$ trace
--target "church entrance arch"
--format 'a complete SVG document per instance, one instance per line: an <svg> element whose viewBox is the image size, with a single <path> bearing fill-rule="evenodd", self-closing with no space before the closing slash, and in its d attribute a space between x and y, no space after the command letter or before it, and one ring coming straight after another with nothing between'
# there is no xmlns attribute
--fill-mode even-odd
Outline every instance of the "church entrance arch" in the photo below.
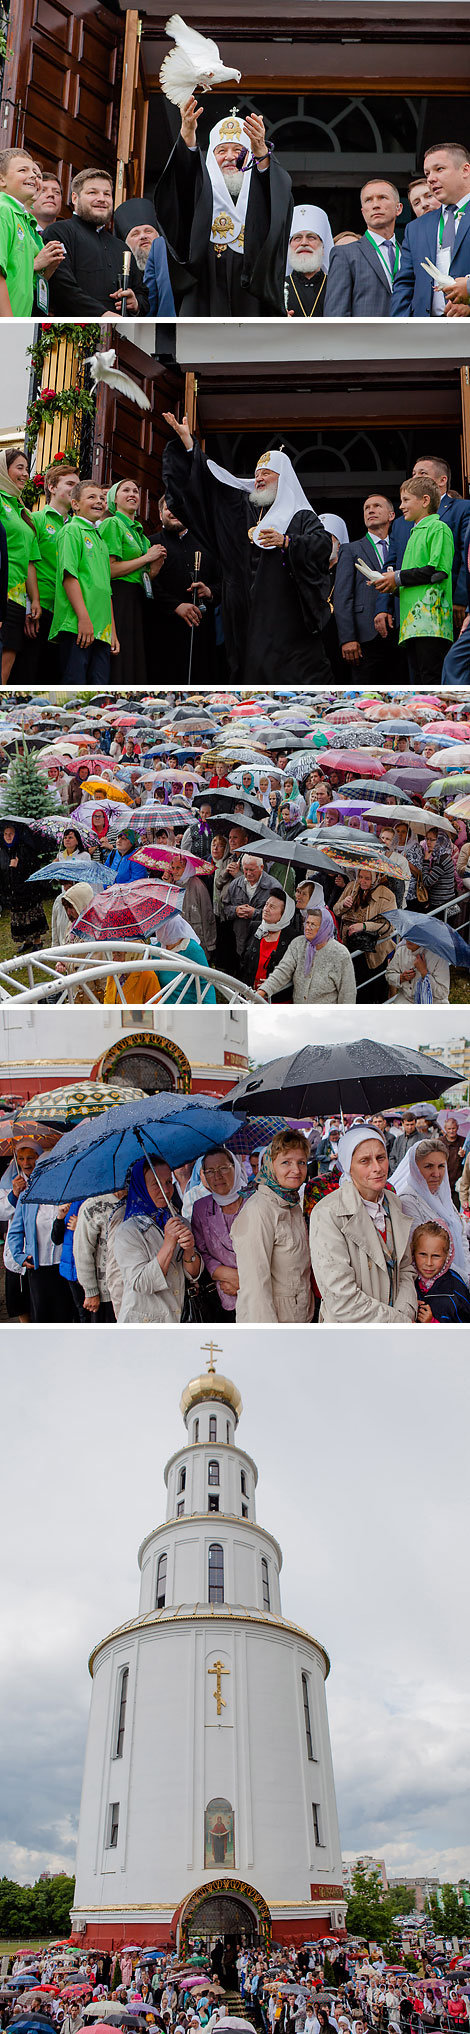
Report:
<svg viewBox="0 0 470 2034"><path fill-rule="evenodd" d="M208 1944L211 1940L233 1938L261 1946L268 1952L271 1941L271 1914L266 1902L256 1889L240 1881L224 1877L200 1886L190 1894L180 1910L178 1930L178 1951L181 1958L186 1956L195 1938L204 1938Z"/></svg>

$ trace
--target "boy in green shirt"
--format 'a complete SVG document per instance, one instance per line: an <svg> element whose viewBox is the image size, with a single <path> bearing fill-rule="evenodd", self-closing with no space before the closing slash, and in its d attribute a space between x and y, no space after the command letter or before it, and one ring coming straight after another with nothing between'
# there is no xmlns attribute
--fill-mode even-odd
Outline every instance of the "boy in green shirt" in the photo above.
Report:
<svg viewBox="0 0 470 2034"><path fill-rule="evenodd" d="M38 192L37 170L32 158L21 149L10 148L0 151L0 317L30 317L33 309L35 284L38 310L43 313L48 309L48 280L64 258L64 249L59 241L49 242L46 248L32 211Z"/></svg>
<svg viewBox="0 0 470 2034"><path fill-rule="evenodd" d="M379 591L395 592L399 588L400 610L400 642L407 645L411 683L436 684L441 681L443 664L449 644L453 639L452 572L454 541L450 528L438 515L440 496L438 485L428 476L416 474L402 484L400 491L402 514L413 525L400 569L386 571L375 583Z"/></svg>
<svg viewBox="0 0 470 2034"><path fill-rule="evenodd" d="M57 638L62 682L75 685L109 683L110 654L117 655L120 648L115 629L111 597L111 579L109 553L97 527L103 515L103 492L93 481L78 481L72 492L73 519L65 524L58 537L56 582L51 641Z"/></svg>

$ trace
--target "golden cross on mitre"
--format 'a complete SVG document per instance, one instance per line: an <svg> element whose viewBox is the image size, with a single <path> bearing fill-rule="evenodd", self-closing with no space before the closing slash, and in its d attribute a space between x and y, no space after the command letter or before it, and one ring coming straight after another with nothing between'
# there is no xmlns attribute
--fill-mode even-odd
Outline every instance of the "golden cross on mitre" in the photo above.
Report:
<svg viewBox="0 0 470 2034"><path fill-rule="evenodd" d="M217 1707L217 1715L221 1715L221 1708L227 1706L225 1701L221 1694L221 1678L222 1674L228 1675L231 1671L225 1667L219 1660L214 1665L207 1670L209 1675L216 1675L216 1686L213 1692L213 1696L216 1701Z"/></svg>
<svg viewBox="0 0 470 2034"><path fill-rule="evenodd" d="M216 1367L214 1363L214 1354L222 1353L221 1349L211 1340L205 1345L201 1345L201 1353L209 1352L208 1370L208 1374L215 1374L216 1370Z"/></svg>

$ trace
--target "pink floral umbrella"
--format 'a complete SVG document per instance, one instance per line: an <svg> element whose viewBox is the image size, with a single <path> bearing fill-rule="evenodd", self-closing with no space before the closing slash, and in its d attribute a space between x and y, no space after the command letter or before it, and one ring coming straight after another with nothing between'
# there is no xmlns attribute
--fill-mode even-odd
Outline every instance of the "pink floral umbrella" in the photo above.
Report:
<svg viewBox="0 0 470 2034"><path fill-rule="evenodd" d="M144 845L134 850L133 860L141 862L145 859L145 863L152 866L158 863L170 862L180 851L176 848L162 846L158 843ZM211 863L184 850L181 857L185 862L184 876L206 873L211 869Z"/></svg>

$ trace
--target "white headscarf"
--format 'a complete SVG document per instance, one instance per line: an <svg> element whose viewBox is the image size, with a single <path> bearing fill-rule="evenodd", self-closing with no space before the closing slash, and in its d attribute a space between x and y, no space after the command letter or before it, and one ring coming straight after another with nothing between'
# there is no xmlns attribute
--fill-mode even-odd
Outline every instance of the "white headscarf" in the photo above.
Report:
<svg viewBox="0 0 470 2034"><path fill-rule="evenodd" d="M303 231L314 233L319 236L323 243L324 253L324 269L328 272L330 258L334 245L334 241L328 216L324 210L316 205L304 204L294 207L291 228L286 273L289 277L292 271L292 260L290 250L290 244L293 237Z"/></svg>
<svg viewBox="0 0 470 2034"><path fill-rule="evenodd" d="M206 158L206 166L212 186L213 194L212 242L216 245L229 246L241 254L243 250L245 221L251 180L251 169L244 172L242 187L236 200L229 193L221 167L214 154L215 147L226 141L239 142L241 148L250 149L243 131L243 120L238 114L225 115L211 130Z"/></svg>
<svg viewBox="0 0 470 2034"><path fill-rule="evenodd" d="M408 1150L393 1175L393 1186L400 1198L404 1211L412 1219L412 1234L416 1226L427 1219L434 1219L444 1224L451 1236L454 1247L454 1267L468 1284L470 1280L470 1257L469 1246L463 1229L462 1218L453 1203L447 1169L441 1184L434 1194L417 1164L417 1157L420 1147L420 1142Z"/></svg>
<svg viewBox="0 0 470 2034"><path fill-rule="evenodd" d="M275 501L266 510L254 532L253 542L259 546L260 532L266 527L274 528L279 534L285 534L294 515L300 511L314 512L298 480L290 459L285 452L267 451L258 462L258 466L269 466L272 472L279 474L279 482ZM219 482L250 494L255 484L255 476L244 479L235 476L212 461L208 459L209 470Z"/></svg>
<svg viewBox="0 0 470 2034"><path fill-rule="evenodd" d="M264 937L271 938L274 934L278 935L292 920L295 914L296 905L293 898L286 895L283 913L281 918L274 926L265 921L264 915L255 936L260 939ZM279 892L275 892L272 894L279 894Z"/></svg>
<svg viewBox="0 0 470 2034"><path fill-rule="evenodd" d="M247 1185L247 1177L244 1166L235 1154L227 1151L234 1168L234 1179L229 1192L223 1195L214 1191L206 1179L206 1191L220 1208L228 1206L241 1195ZM204 1182L204 1158L201 1167L201 1181ZM206 1157L211 1155L207 1152Z"/></svg>
<svg viewBox="0 0 470 2034"><path fill-rule="evenodd" d="M334 514L327 513L321 513L319 518L323 527L332 537L336 537L341 544L347 544L349 541L348 530L344 519Z"/></svg>
<svg viewBox="0 0 470 2034"><path fill-rule="evenodd" d="M380 1142L384 1150L387 1151L386 1141L381 1133L367 1125L353 1127L342 1134L339 1140L337 1154L341 1172L349 1177L351 1160L355 1150L358 1145L373 1138Z"/></svg>

